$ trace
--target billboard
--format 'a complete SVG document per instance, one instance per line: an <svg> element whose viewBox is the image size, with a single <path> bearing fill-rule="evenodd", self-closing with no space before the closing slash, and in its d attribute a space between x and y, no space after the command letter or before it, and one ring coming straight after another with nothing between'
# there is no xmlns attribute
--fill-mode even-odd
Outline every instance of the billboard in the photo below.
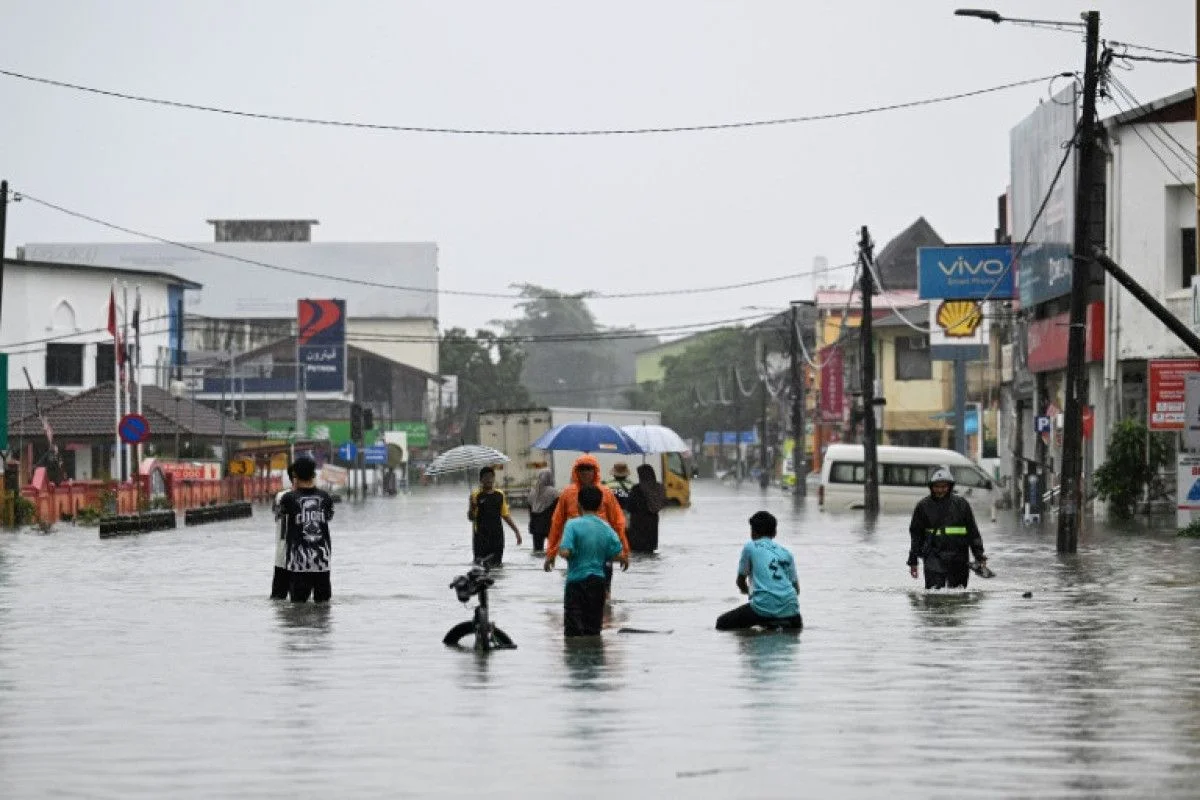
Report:
<svg viewBox="0 0 1200 800"><path fill-rule="evenodd" d="M819 412L821 420L825 422L837 422L843 419L845 379L844 372L844 359L841 347L836 344L819 350L820 374L820 389Z"/></svg>
<svg viewBox="0 0 1200 800"><path fill-rule="evenodd" d="M987 357L989 338L989 323L980 300L935 300L930 301L929 315L930 323L930 358L937 360L979 360Z"/></svg>
<svg viewBox="0 0 1200 800"><path fill-rule="evenodd" d="M346 379L346 351L345 338L346 304L344 299L302 299L298 301L297 358L304 375L303 389L308 392L332 391L341 393L345 391Z"/></svg>
<svg viewBox="0 0 1200 800"><path fill-rule="evenodd" d="M1014 242L1022 242L1028 234L1028 244L1020 256L1017 266L1017 285L1021 306L1026 308L1069 293L1071 288L1071 252L1074 234L1074 191L1076 183L1076 158L1074 147L1052 192L1047 192L1076 130L1076 90L1073 84L1042 104L1010 132L1011 217ZM1044 199L1047 205L1036 225L1031 225Z"/></svg>
<svg viewBox="0 0 1200 800"><path fill-rule="evenodd" d="M1149 402L1148 407L1148 426L1151 431L1185 430L1186 386L1189 374L1200 374L1200 359L1174 359L1170 360L1155 360L1148 363Z"/></svg>
<svg viewBox="0 0 1200 800"><path fill-rule="evenodd" d="M968 300L1005 299L1014 297L1015 277L1012 268L1012 247L1008 245L978 245L974 246L926 247L917 249L918 267L918 298L923 299L964 299Z"/></svg>

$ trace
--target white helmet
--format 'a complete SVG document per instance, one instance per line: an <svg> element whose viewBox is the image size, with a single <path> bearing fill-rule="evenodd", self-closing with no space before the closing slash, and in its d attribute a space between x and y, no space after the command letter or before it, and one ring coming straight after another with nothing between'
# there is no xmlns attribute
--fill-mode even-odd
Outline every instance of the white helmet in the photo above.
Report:
<svg viewBox="0 0 1200 800"><path fill-rule="evenodd" d="M939 466L933 470L928 479L928 485L932 486L937 483L948 483L952 489L955 484L955 480L951 471L947 466Z"/></svg>

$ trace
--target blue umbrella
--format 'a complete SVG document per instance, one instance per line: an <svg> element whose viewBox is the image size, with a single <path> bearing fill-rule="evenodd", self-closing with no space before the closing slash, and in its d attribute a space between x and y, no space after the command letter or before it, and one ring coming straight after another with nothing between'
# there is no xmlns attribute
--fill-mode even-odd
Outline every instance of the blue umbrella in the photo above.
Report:
<svg viewBox="0 0 1200 800"><path fill-rule="evenodd" d="M640 454L645 452L630 436L615 426L597 422L570 422L552 428L540 437L532 444L533 448L548 450L564 450L591 453Z"/></svg>

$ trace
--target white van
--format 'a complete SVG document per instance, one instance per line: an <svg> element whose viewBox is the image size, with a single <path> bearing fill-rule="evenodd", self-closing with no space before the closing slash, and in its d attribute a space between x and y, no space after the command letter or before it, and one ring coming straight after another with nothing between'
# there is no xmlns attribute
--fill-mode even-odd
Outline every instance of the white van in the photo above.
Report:
<svg viewBox="0 0 1200 800"><path fill-rule="evenodd" d="M889 512L910 512L921 498L929 494L928 477L932 470L940 466L948 467L956 480L955 491L970 501L977 515L991 516L998 497L998 490L993 481L978 465L962 454L947 449L879 445L877 449L879 468L879 494L881 510ZM825 453L818 496L821 510L838 510L861 509L864 503L864 447L860 444L831 444Z"/></svg>

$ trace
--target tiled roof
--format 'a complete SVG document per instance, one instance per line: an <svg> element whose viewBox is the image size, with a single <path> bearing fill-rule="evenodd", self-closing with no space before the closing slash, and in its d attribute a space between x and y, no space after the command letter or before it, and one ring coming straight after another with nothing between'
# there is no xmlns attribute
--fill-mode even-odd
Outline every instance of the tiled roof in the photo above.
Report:
<svg viewBox="0 0 1200 800"><path fill-rule="evenodd" d="M16 389L7 392L7 422L9 429L13 429L15 423L19 420L35 413L35 406L40 406L43 411L66 398L66 394L58 390L52 389Z"/></svg>
<svg viewBox="0 0 1200 800"><path fill-rule="evenodd" d="M911 225L900 233L876 254L876 263L883 288L887 290L917 289L917 249L921 247L944 246L945 243L924 217L920 217Z"/></svg>
<svg viewBox="0 0 1200 800"><path fill-rule="evenodd" d="M57 438L101 438L115 436L115 417L113 383L107 382L73 397L62 399L52 405L43 404L42 408ZM148 420L152 438L175 435L177 428L180 434L200 438L216 438L221 436L221 415L212 408L185 398L177 401L170 393L156 386L144 386L143 391L143 414ZM9 436L43 436L42 426L30 407L28 416L9 424ZM232 439L261 439L263 434L234 419L225 418L225 436Z"/></svg>

